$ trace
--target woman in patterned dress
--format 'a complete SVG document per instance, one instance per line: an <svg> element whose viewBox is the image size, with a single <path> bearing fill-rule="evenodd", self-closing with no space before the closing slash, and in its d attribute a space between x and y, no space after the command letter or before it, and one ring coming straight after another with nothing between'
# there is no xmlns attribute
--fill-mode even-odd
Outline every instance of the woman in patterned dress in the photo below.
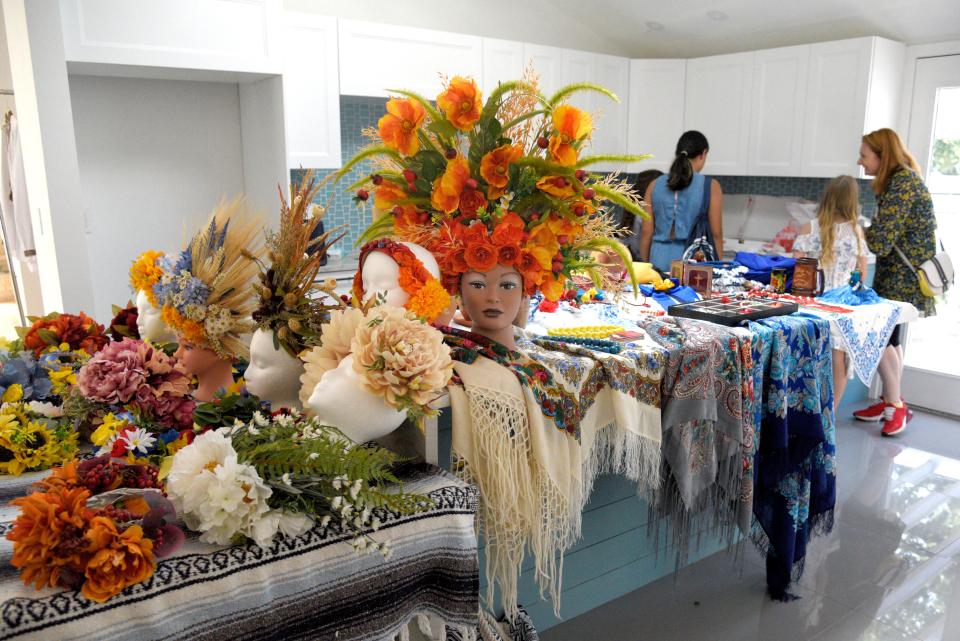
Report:
<svg viewBox="0 0 960 641"><path fill-rule="evenodd" d="M922 295L914 268L936 254L936 223L931 196L921 177L918 164L895 132L889 129L881 129L863 136L858 164L862 166L866 174L874 177L872 185L877 197L877 210L865 235L870 250L877 256L874 289L884 298L912 303L924 317L935 314L935 299ZM900 394L900 382L904 365L899 324L893 333L879 365L883 389L880 402L853 413L856 418L867 421L885 421L881 432L885 437L894 435L904 430L908 417L908 409ZM897 249L905 255L912 265L906 264Z"/></svg>

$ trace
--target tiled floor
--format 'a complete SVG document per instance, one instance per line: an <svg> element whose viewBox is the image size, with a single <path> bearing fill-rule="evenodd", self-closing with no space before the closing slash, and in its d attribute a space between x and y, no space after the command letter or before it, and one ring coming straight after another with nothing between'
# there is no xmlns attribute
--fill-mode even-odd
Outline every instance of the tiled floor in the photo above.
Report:
<svg viewBox="0 0 960 641"><path fill-rule="evenodd" d="M838 494L835 529L830 536L815 540L806 559L806 570L795 592L802 598L789 603L774 602L766 597L762 557L750 549L741 570L726 553L719 553L605 605L540 634L543 641L795 641L960 641L960 422L917 412L907 431L894 440L879 437L878 426L841 418L838 422Z"/></svg>

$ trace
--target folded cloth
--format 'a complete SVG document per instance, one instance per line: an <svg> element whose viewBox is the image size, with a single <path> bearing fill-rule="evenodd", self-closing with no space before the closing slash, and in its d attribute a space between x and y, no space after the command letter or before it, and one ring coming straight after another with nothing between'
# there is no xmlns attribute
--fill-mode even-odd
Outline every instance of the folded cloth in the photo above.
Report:
<svg viewBox="0 0 960 641"><path fill-rule="evenodd" d="M776 268L782 268L787 270L787 287L791 288L794 267L796 262L794 258L781 256L764 255L748 252L737 252L733 261L747 267L749 271L744 275L748 279L769 285L771 271Z"/></svg>
<svg viewBox="0 0 960 641"><path fill-rule="evenodd" d="M700 300L700 296L691 288L687 286L675 286L669 290L659 291L653 286L649 285L642 285L638 288L642 294L648 298L652 298L664 309L678 303L683 303L694 302Z"/></svg>
<svg viewBox="0 0 960 641"><path fill-rule="evenodd" d="M829 290L817 298L825 302L853 306L865 305L881 303L884 299L879 296L872 288L860 286L855 288L848 284Z"/></svg>

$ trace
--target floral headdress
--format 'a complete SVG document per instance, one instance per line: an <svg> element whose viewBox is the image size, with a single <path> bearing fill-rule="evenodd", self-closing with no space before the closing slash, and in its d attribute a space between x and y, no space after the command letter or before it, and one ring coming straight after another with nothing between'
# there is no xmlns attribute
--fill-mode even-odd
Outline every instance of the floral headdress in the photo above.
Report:
<svg viewBox="0 0 960 641"><path fill-rule="evenodd" d="M367 200L373 190L375 219L360 241L388 235L423 245L438 258L447 292L457 292L460 276L469 270L486 271L499 264L513 267L523 276L526 294L540 290L548 299L558 300L573 272L586 272L597 282L604 280L604 270L591 258L590 251L613 249L627 264L630 255L614 238L617 232L605 204L617 205L637 216L648 217L628 182L613 176L599 177L584 168L599 162L642 160L645 156L580 156L593 130L590 115L564 102L575 92L593 91L618 100L608 89L587 82L567 86L548 98L538 91L535 80L520 80L500 84L484 102L474 80L454 76L436 100L439 110L423 97L409 91L393 91L405 97L389 99L375 135L379 142L361 151L338 172L341 177L362 160L373 158L378 171L356 182L358 200Z"/></svg>
<svg viewBox="0 0 960 641"><path fill-rule="evenodd" d="M260 266L259 282L253 286L259 297L259 306L252 312L253 319L261 329L273 332L278 342L290 356L295 356L305 349L318 344L322 325L329 317L329 312L342 306L340 299L334 292L335 282L318 287L324 293L320 296L312 295L316 278L328 248L342 238L343 234L331 239L331 231L316 235L323 212L311 211L311 203L319 187L311 176L297 185L289 205L280 189L281 206L279 230L275 233L266 233L267 265L254 258Z"/></svg>
<svg viewBox="0 0 960 641"><path fill-rule="evenodd" d="M377 251L389 255L399 265L399 284L402 290L410 296L404 307L420 318L432 323L450 305L450 297L442 285L407 246L389 239L382 238L365 244L361 249L359 259L359 267L354 277L352 291L355 304L359 305L363 298L362 269L365 259L372 252Z"/></svg>
<svg viewBox="0 0 960 641"><path fill-rule="evenodd" d="M254 308L249 289L259 267L254 259L262 251L258 239L261 227L260 222L249 215L245 204L241 199L230 202L221 202L211 215L203 230L193 237L187 249L173 256L165 256L159 260L163 273L153 290L161 307L161 319L186 341L196 347L211 349L223 359L247 358L250 349L243 337L255 328L250 316Z"/></svg>
<svg viewBox="0 0 960 641"><path fill-rule="evenodd" d="M156 307L158 306L154 291L154 287L158 284L163 274L159 261L165 255L160 251L148 250L139 255L132 263L129 272L130 284L134 292L143 290L150 303Z"/></svg>

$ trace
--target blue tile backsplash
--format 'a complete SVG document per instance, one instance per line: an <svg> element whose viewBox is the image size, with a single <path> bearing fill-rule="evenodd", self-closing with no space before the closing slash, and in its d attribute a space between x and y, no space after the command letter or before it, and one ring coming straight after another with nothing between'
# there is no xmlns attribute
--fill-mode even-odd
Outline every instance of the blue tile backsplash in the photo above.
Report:
<svg viewBox="0 0 960 641"><path fill-rule="evenodd" d="M344 258L355 252L354 243L372 219L372 199L365 209L358 208L352 199L353 193L346 192L345 188L371 171L371 166L367 161L355 168L336 186L327 186L318 193L315 202L328 208L324 222L326 230L345 225L346 235L335 247ZM778 196L793 196L818 201L829 179L820 178L738 176L718 176L718 180L726 194L748 194ZM340 121L342 154L344 162L370 142L361 135L363 128L374 127L384 112L385 98L340 96ZM861 201L864 215L871 217L875 208L875 199L868 180L859 180ZM291 170L291 180L298 181L306 173L305 169ZM316 170L316 176L321 180L335 170Z"/></svg>

